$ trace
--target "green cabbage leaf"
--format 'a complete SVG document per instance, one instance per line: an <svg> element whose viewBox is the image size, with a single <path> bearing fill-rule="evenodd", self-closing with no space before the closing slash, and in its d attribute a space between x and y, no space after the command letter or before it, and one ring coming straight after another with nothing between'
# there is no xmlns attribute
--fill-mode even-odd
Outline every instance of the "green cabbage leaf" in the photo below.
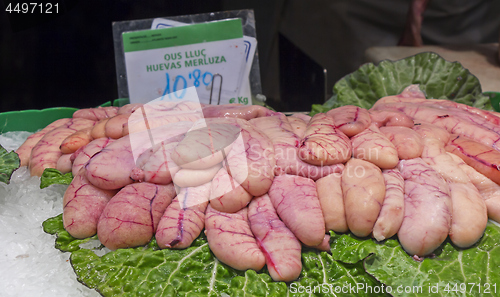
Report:
<svg viewBox="0 0 500 297"><path fill-rule="evenodd" d="M493 110L489 97L483 94L479 80L458 62L448 62L437 54L430 52L425 52L396 61L384 60L377 65L370 63L362 65L359 69L337 81L333 88L333 95L328 101L321 105L317 104L312 105L311 115L327 111L331 109L345 105L354 105L368 109L379 99L385 96L396 95L400 93L408 86L412 84L419 84L427 99L446 99L487 110Z"/></svg>
<svg viewBox="0 0 500 297"><path fill-rule="evenodd" d="M369 238L358 238L351 234L336 234L331 232L331 253L305 248L302 253L303 270L298 280L290 283L274 282L265 268L261 271L238 271L220 262L210 250L205 235L200 235L189 248L181 250L159 249L154 239L146 246L105 252L96 236L85 239L75 239L64 230L61 214L44 222L44 232L56 235L56 248L71 253L70 260L79 281L106 296L314 296L466 296L498 296L500 292L500 226L490 223L481 239L474 247L467 249L457 248L447 241L435 251L435 256L417 262L403 250L396 239L389 239L381 243ZM89 245L91 241L98 243Z"/></svg>
<svg viewBox="0 0 500 297"><path fill-rule="evenodd" d="M350 234L336 236L331 245L333 258L344 263L358 263L362 261L366 272L373 276L385 286L386 292L390 291L391 295L408 297L417 296L500 296L500 227L494 223L489 223L482 238L473 247L465 249L457 248L448 240L435 251L433 257L426 258L422 261L415 260L406 253L396 239L389 239L381 244L372 239L360 239Z"/></svg>
<svg viewBox="0 0 500 297"><path fill-rule="evenodd" d="M68 185L72 182L73 176L71 172L64 174L60 171L54 168L46 168L42 174L40 181L40 188L42 189L49 186L53 184L59 184Z"/></svg>
<svg viewBox="0 0 500 297"><path fill-rule="evenodd" d="M12 175L12 174L15 170L19 168L20 164L20 160L18 155L16 152L12 151L8 152L4 147L0 146L0 182L2 182L8 184Z"/></svg>
<svg viewBox="0 0 500 297"><path fill-rule="evenodd" d="M265 268L261 271L238 271L220 262L211 252L204 234L200 235L189 248L180 250L159 249L154 239L145 247L121 249L104 253L102 244L88 244L98 240L96 236L82 240L73 238L63 229L62 214L44 221L43 226L45 232L56 235L56 248L66 252L71 252L70 260L79 281L87 286L96 290L104 296L229 296L265 297L294 296L351 296L354 289L361 284L374 287L382 285L364 270L362 261L347 263L336 261L331 254L313 249L304 248L302 255L303 268L299 279L291 283L274 282ZM373 294L359 292L358 296L390 296L383 293Z"/></svg>

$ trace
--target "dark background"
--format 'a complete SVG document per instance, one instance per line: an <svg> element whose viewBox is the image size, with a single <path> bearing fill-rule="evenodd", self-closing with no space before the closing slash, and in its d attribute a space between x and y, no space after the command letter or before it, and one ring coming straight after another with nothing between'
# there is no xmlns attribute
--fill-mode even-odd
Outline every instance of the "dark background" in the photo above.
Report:
<svg viewBox="0 0 500 297"><path fill-rule="evenodd" d="M94 1L59 1L61 12L57 15L47 16L25 15L18 18L4 11L9 1L4 0L0 17L0 70L2 74L0 81L0 112L18 110L65 106L82 108L95 106L117 98L117 90L111 24L116 21L162 17L239 9L253 9L255 13L263 95L267 97L270 105L279 109L307 108L312 103L324 100L323 92L316 89L323 81L305 81L298 101L282 90L291 89L294 94L293 80L280 78L280 69L286 69L287 76L307 76L308 69L328 69L328 74L325 88L328 96L335 81L358 68L364 61L363 53L368 46L396 45L405 21L409 0L260 0L164 1L149 0L141 1L122 0ZM424 19L423 38L425 44L485 42L498 42L500 17L500 0L454 0L450 1L432 1ZM298 48L299 54L310 58L305 66L295 55Z"/></svg>

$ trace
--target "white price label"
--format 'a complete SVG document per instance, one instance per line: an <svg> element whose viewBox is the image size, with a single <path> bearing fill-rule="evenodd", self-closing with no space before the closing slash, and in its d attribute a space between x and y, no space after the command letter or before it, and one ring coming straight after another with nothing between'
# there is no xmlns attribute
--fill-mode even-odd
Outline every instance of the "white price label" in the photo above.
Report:
<svg viewBox="0 0 500 297"><path fill-rule="evenodd" d="M236 19L227 20L166 28L162 29L129 32L123 33L124 48L130 101L136 103L145 103L160 97L164 100L173 100L182 99L183 92L177 92L190 87L195 87L201 103L208 103L211 95L218 97L220 79L213 79L218 73L222 78L221 104L228 103L233 98L238 97L242 87L243 78L246 74L246 44L242 34L241 19ZM164 98L174 96L174 95L182 98Z"/></svg>

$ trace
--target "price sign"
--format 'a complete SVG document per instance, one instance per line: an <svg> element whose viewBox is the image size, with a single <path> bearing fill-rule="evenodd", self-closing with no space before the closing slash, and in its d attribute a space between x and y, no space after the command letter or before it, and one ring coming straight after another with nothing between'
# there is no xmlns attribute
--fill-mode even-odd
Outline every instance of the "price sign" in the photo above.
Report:
<svg viewBox="0 0 500 297"><path fill-rule="evenodd" d="M209 103L211 93L218 94L220 84L220 80L214 78L215 73L222 77L221 104L228 103L230 99L237 96L242 86L242 81L246 64L245 55L245 44L243 38L241 19L226 20L152 30L147 30L128 32L122 34L125 56L125 61L130 101L136 103L145 103L160 97L164 100L176 99L182 99L184 93L180 91L189 87L195 87L201 103ZM170 98L174 94L180 98ZM218 101L212 99L212 103Z"/></svg>

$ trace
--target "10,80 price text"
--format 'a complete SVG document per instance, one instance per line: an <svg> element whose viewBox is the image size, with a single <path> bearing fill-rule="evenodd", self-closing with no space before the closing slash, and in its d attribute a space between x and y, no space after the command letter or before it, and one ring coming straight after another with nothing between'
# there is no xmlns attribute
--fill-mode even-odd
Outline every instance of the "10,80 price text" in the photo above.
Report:
<svg viewBox="0 0 500 297"><path fill-rule="evenodd" d="M19 14L36 14L34 13L46 14L59 13L59 3L40 3L32 2L28 3L26 2L24 3L8 3L5 10L7 13L12 14L16 13Z"/></svg>
<svg viewBox="0 0 500 297"><path fill-rule="evenodd" d="M212 83L213 74L209 72L202 73L200 69L196 69L189 73L187 78L182 75L177 75L173 80L173 84L171 84L171 79L169 73L166 73L166 86L162 95L162 101L167 94L170 100L172 95L174 92L176 99L182 99L186 93L186 89L188 86L188 80L193 82L194 87L200 87L201 85L208 86ZM182 90L182 92L178 93L176 92Z"/></svg>

